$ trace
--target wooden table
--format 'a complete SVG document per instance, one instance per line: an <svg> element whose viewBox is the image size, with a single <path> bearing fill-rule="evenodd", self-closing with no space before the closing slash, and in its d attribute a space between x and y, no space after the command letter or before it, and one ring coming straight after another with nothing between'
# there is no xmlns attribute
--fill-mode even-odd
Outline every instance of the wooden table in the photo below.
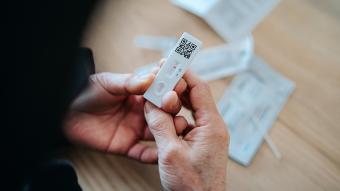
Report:
<svg viewBox="0 0 340 191"><path fill-rule="evenodd" d="M256 54L262 57L274 68L292 80L296 82L296 89L280 114L270 133L270 135L283 155L282 160L277 160L273 155L267 145L263 144L251 165L246 168L239 165L233 161L229 161L227 182L229 190L340 190L340 45L340 0L283 0L276 9L259 24L254 31L255 47ZM159 59L160 54L151 51L138 49L133 45L133 40L136 35L164 35L179 36L184 30L193 33L203 41L206 48L224 43L222 39L199 18L176 7L166 0L114 0L102 2L98 7L89 25L83 44L93 48L97 71L130 72L138 67ZM78 173L80 183L85 190L159 190L160 186L158 177L157 166L146 165L118 156L110 156L82 149L73 149L65 156L74 162ZM220 97L232 78L210 82L216 101Z"/></svg>

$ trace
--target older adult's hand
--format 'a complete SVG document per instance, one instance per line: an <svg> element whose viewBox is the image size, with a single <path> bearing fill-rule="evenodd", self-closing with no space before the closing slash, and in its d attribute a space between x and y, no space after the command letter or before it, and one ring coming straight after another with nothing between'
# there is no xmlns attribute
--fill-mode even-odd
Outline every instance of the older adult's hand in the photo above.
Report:
<svg viewBox="0 0 340 191"><path fill-rule="evenodd" d="M192 73L188 72L183 76L188 86L187 96L183 96L183 103L192 110L195 121L195 125L189 125L183 117L178 116L174 117L153 105L149 102L145 102L145 117L150 130L154 137L158 148L158 157L159 171L162 185L165 190L215 190L213 191L225 190L225 184L228 155L227 157L228 150L229 138L226 125L218 112L210 91L208 85ZM176 129L180 129L182 136L177 136Z"/></svg>
<svg viewBox="0 0 340 191"><path fill-rule="evenodd" d="M121 154L143 162L152 163L156 163L158 158L157 149L149 144L145 144L140 141L153 141L154 139L147 126L144 116L144 107L145 101L142 95L151 84L157 71L157 67L154 71L142 76L135 74L125 74L103 73L95 74L90 77L90 83L88 88L73 102L68 115L65 121L64 130L65 134L70 141L76 144L92 148L101 151L116 154ZM173 91L169 92L163 97L162 109L170 113L175 114L181 109L181 103L178 97L186 88L186 84L182 78Z"/></svg>

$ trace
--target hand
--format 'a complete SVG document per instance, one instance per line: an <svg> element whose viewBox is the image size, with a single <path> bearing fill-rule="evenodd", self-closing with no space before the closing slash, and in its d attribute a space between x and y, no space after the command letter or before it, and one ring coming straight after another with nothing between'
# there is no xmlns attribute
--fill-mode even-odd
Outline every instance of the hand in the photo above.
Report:
<svg viewBox="0 0 340 191"><path fill-rule="evenodd" d="M140 141L149 141L154 139L147 126L144 116L144 98L141 96L151 84L157 71L143 76L128 74L120 74L104 73L96 74L91 76L89 86L72 104L63 129L65 134L70 141L76 144L88 147L105 152L125 155L143 162L152 163L157 162L157 149L149 145L141 143ZM176 113L181 109L181 104L177 95L182 93L186 88L186 84L182 78L175 89L175 91L168 92L163 98L162 109L171 113Z"/></svg>
<svg viewBox="0 0 340 191"><path fill-rule="evenodd" d="M154 135L158 150L158 157L159 171L162 185L165 190L225 190L225 185L227 162L227 158L229 139L226 125L218 112L207 84L199 80L194 74L187 72L184 77L184 79L188 85L188 95L184 98L183 103L188 103L187 107L191 108L195 121L196 125L188 125L185 119L178 121L171 115L159 109L149 102L145 102L145 116L151 132ZM182 136L177 136L176 129L182 129Z"/></svg>

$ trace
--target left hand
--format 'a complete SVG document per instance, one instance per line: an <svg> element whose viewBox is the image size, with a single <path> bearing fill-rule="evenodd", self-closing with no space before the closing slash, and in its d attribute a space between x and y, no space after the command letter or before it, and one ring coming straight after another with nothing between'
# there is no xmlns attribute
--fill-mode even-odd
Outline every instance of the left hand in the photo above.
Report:
<svg viewBox="0 0 340 191"><path fill-rule="evenodd" d="M66 119L65 124L63 129L66 136L71 142L105 152L117 154L122 154L142 162L153 163L157 162L157 148L140 142L145 141L155 140L147 125L144 116L144 105L145 101L142 95L151 84L155 77L155 73L150 73L143 76L128 74L98 73L91 76L89 86L72 104ZM163 98L162 105L162 109L167 112L175 114L180 111L181 105L180 100L178 96L185 91L187 84L182 78L175 88L175 91L168 92ZM177 118L178 123L181 124L182 118ZM181 132L181 126L177 130L180 135Z"/></svg>

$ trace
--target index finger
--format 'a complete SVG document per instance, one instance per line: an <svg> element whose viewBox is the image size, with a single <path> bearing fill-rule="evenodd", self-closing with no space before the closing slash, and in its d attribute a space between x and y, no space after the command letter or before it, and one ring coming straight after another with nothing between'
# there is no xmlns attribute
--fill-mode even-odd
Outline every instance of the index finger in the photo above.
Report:
<svg viewBox="0 0 340 191"><path fill-rule="evenodd" d="M195 74L192 71L188 70L183 77L183 78L186 82L188 86L189 92L189 100L191 104L191 106L194 112L199 111L204 111L213 112L217 111L217 109L211 93L209 85L205 82L203 81Z"/></svg>

